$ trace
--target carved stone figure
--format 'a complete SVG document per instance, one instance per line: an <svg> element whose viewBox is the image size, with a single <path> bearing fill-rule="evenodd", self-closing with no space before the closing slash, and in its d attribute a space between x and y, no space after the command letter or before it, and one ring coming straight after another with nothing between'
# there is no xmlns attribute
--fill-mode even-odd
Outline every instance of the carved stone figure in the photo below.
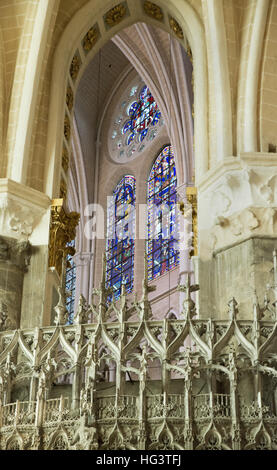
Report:
<svg viewBox="0 0 277 470"><path fill-rule="evenodd" d="M98 449L97 435L97 431L95 426L87 426L87 417L84 413L80 418L80 422L75 433L72 441L71 446L75 445L77 449L86 450L94 450Z"/></svg>
<svg viewBox="0 0 277 470"><path fill-rule="evenodd" d="M81 293L79 300L78 308L74 317L74 323L77 324L83 324L88 322L88 314L89 314L87 302L84 296Z"/></svg>

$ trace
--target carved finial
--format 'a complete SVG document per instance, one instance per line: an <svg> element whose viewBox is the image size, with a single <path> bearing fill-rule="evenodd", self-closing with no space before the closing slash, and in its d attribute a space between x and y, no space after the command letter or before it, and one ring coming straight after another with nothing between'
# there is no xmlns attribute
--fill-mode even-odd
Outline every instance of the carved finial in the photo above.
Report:
<svg viewBox="0 0 277 470"><path fill-rule="evenodd" d="M179 284L177 288L178 291L181 292L185 293L185 297L183 303L183 311L185 318L189 318L193 317L196 313L195 308L195 304L191 297L191 293L199 290L199 285L197 284L192 285L191 280L190 273L187 273L186 278L185 284Z"/></svg>
<svg viewBox="0 0 277 470"><path fill-rule="evenodd" d="M74 323L77 324L82 324L87 323L88 319L88 316L89 312L87 302L84 296L81 293L79 300L77 311L74 317Z"/></svg>
<svg viewBox="0 0 277 470"><path fill-rule="evenodd" d="M260 319L261 313L260 307L257 294L256 289L254 290L253 301L253 317L254 321L258 321Z"/></svg>
<svg viewBox="0 0 277 470"><path fill-rule="evenodd" d="M148 300L148 293L156 290L156 286L149 286L148 283L148 264L147 253L145 250L144 259L144 278L142 282L142 290L143 292L142 301Z"/></svg>
<svg viewBox="0 0 277 470"><path fill-rule="evenodd" d="M68 312L66 307L63 289L60 285L60 287L58 287L59 299L57 306L54 309L56 313L55 320L54 318L54 323L56 326L60 326L65 324L68 318Z"/></svg>
<svg viewBox="0 0 277 470"><path fill-rule="evenodd" d="M235 320L236 318L237 313L238 315L238 310L237 306L238 304L234 297L228 302L228 307L229 307L228 311L230 320Z"/></svg>

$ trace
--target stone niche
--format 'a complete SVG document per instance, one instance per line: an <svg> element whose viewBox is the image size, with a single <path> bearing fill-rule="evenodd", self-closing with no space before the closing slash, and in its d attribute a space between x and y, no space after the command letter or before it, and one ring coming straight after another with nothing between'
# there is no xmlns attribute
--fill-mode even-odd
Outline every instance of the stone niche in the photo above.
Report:
<svg viewBox="0 0 277 470"><path fill-rule="evenodd" d="M19 327L20 323L20 317L22 297L22 292L24 275L27 271L31 255L31 246L28 241L20 242L11 238L1 236L0 239L0 330L14 329Z"/></svg>

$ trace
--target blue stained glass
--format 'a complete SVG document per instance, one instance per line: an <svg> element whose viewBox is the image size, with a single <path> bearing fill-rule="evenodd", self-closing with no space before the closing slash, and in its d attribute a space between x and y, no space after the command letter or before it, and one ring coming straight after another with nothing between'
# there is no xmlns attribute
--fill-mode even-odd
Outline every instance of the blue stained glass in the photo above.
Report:
<svg viewBox="0 0 277 470"><path fill-rule="evenodd" d="M124 134L128 132L128 130L132 128L132 121L130 120L128 121L127 121L123 127L122 132Z"/></svg>
<svg viewBox="0 0 277 470"><path fill-rule="evenodd" d="M126 122L122 128L122 134L126 134L127 132L131 132L131 133L127 140L127 146L131 143L137 134L140 142L144 139L147 134L148 128L150 126L155 126L159 121L161 114L155 101L148 87L144 85L139 94L139 100L131 104L128 109L128 114L131 119Z"/></svg>
<svg viewBox="0 0 277 470"><path fill-rule="evenodd" d="M148 132L148 129L146 129L143 131L142 132L140 136L140 142L142 142L146 136Z"/></svg>
<svg viewBox="0 0 277 470"><path fill-rule="evenodd" d="M134 103L133 102L129 108L128 112L129 116L134 116L139 105L139 103L135 102Z"/></svg>
<svg viewBox="0 0 277 470"><path fill-rule="evenodd" d="M168 144L160 153L155 161L150 173L148 181L148 237L147 244L148 266L148 279L152 280L162 275L179 264L179 258L178 241L176 238L176 227L178 227L177 212L176 206L177 200L177 194L176 190L177 184L176 170L172 148Z"/></svg>
<svg viewBox="0 0 277 470"><path fill-rule="evenodd" d="M157 124L161 117L161 112L159 111L158 110L155 114L154 118L153 119L152 125L155 126Z"/></svg>
<svg viewBox="0 0 277 470"><path fill-rule="evenodd" d="M107 250L107 266L106 285L113 288L113 295L116 300L119 297L121 292L121 287L123 283L126 285L126 291L131 292L133 288L134 268L134 249L135 227L135 177L127 175L123 177L116 187L113 193L113 197L108 208L107 239L106 252ZM111 297L107 300L111 301Z"/></svg>
<svg viewBox="0 0 277 470"><path fill-rule="evenodd" d="M135 138L135 134L134 133L130 134L130 135L127 140L127 144L129 145L134 139Z"/></svg>
<svg viewBox="0 0 277 470"><path fill-rule="evenodd" d="M147 95L147 90L148 90L146 85L144 85L140 92L140 98L141 100L145 99L145 98Z"/></svg>
<svg viewBox="0 0 277 470"><path fill-rule="evenodd" d="M70 254L68 254L67 257L67 265L65 277L65 282L66 290L69 294L66 298L66 305L69 315L68 320L68 324L72 324L73 323L74 311L75 293L76 289L76 267ZM67 246L75 247L75 240L69 242Z"/></svg>

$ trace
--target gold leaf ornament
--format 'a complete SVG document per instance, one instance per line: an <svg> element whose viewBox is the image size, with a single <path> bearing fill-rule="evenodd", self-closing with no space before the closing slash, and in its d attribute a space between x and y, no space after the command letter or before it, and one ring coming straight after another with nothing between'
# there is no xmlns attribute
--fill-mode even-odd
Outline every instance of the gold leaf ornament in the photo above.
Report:
<svg viewBox="0 0 277 470"><path fill-rule="evenodd" d="M73 93L72 88L68 84L66 95L66 103L69 110L70 111L72 110L73 106Z"/></svg>
<svg viewBox="0 0 277 470"><path fill-rule="evenodd" d="M177 21L173 18L171 17L169 21L170 25L171 28L175 35L180 39L184 39L184 36L183 31L181 27Z"/></svg>
<svg viewBox="0 0 277 470"><path fill-rule="evenodd" d="M62 159L62 166L65 172L69 171L68 170L69 164L69 158L67 149L64 147L63 146Z"/></svg>
<svg viewBox="0 0 277 470"><path fill-rule="evenodd" d="M64 135L67 141L69 141L71 132L70 123L70 121L67 115L66 114L64 121Z"/></svg>
<svg viewBox="0 0 277 470"><path fill-rule="evenodd" d="M81 66L81 61L80 57L76 54L75 54L72 60L70 68L70 75L73 81L74 80L76 79Z"/></svg>
<svg viewBox="0 0 277 470"><path fill-rule="evenodd" d="M105 16L105 21L108 26L113 26L119 23L121 23L120 22L126 14L127 11L125 5L123 4L119 4L110 10L108 12Z"/></svg>
<svg viewBox="0 0 277 470"><path fill-rule="evenodd" d="M99 37L99 33L98 29L94 26L88 31L84 38L83 43L83 47L85 51L90 51L94 45L97 41Z"/></svg>
<svg viewBox="0 0 277 470"><path fill-rule="evenodd" d="M144 10L147 15L150 16L159 21L163 20L163 13L161 8L148 0L146 0L144 3Z"/></svg>

